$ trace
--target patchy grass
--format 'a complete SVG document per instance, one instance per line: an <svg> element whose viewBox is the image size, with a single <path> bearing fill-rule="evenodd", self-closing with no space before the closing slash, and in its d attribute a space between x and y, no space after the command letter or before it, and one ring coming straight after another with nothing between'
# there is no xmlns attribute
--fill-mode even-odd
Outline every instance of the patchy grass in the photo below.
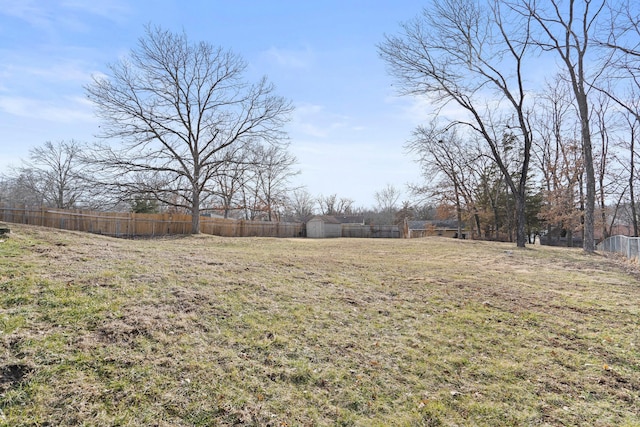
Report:
<svg viewBox="0 0 640 427"><path fill-rule="evenodd" d="M408 240L310 240L251 238L238 239L207 236L133 241L15 225L9 238L0 244L0 425L181 426L239 425L274 426L350 425L365 426L524 426L539 425L640 426L640 281L636 266L622 260L565 249L539 247L517 250L513 245L435 238Z"/></svg>

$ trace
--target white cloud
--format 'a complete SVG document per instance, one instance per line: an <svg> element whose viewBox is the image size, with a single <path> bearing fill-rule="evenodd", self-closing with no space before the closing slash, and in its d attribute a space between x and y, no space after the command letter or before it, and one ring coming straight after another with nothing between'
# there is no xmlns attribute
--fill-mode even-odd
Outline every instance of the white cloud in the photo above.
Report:
<svg viewBox="0 0 640 427"><path fill-rule="evenodd" d="M84 32L91 30L91 26L87 24L82 15L98 16L112 21L119 22L130 13L130 7L124 2L117 0L93 0L89 1L79 0L54 1L50 0L45 1L37 0L0 0L0 13L26 22L34 28L52 34L58 29L70 30ZM62 13L58 7L65 9L72 13Z"/></svg>
<svg viewBox="0 0 640 427"><path fill-rule="evenodd" d="M299 104L294 111L292 123L290 129L292 133L307 137L313 137L317 139L329 139L338 137L342 137L347 133L354 132L358 132L368 129L364 126L353 123L353 118L347 115L331 112L327 110L325 106L314 104Z"/></svg>
<svg viewBox="0 0 640 427"><path fill-rule="evenodd" d="M123 1L113 0L93 0L89 1L83 0L65 0L60 4L64 7L88 13L92 15L98 16L112 20L117 21L131 13L131 9L129 5Z"/></svg>
<svg viewBox="0 0 640 427"><path fill-rule="evenodd" d="M85 122L94 122L95 118L87 102L77 97L68 98L62 100L67 102L63 105L56 104L38 99L22 97L0 97L0 110L7 114L19 117L52 122L68 123Z"/></svg>
<svg viewBox="0 0 640 427"><path fill-rule="evenodd" d="M25 21L34 27L44 30L49 30L53 21L53 15L47 6L49 6L48 2L43 2L35 0L0 0L0 13L12 17Z"/></svg>
<svg viewBox="0 0 640 427"><path fill-rule="evenodd" d="M269 62L274 63L278 66L286 68L301 69L311 67L316 57L309 47L298 50L285 49L273 47L264 52L262 56L266 58Z"/></svg>
<svg viewBox="0 0 640 427"><path fill-rule="evenodd" d="M29 79L34 78L38 80L30 80L35 84L40 84L44 81L51 82L77 82L81 85L90 81L91 75L86 66L82 62L74 60L68 60L55 63L48 66L38 66L30 64L7 66L1 68L3 74L16 80Z"/></svg>

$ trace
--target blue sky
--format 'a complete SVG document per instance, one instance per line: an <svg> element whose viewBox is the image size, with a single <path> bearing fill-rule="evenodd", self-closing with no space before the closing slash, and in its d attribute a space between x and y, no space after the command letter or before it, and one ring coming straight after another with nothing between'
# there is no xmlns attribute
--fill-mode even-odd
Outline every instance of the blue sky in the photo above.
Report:
<svg viewBox="0 0 640 427"><path fill-rule="evenodd" d="M391 184L404 191L406 183L419 181L420 172L412 157L402 148L416 125L426 118L427 108L418 101L397 96L376 47L386 34L397 33L400 23L411 19L421 11L425 1L408 0L378 1L344 0L294 1L225 0L193 1L153 0L0 0L0 172L28 157L28 150L47 141L71 140L92 141L99 125L83 89L93 75L106 70L106 64L116 61L134 47L148 23L179 32L184 30L191 41L204 41L230 49L242 56L249 64L247 79L254 81L265 74L277 87L277 92L291 100L297 109L287 129L291 140L291 151L297 157L302 174L295 180L314 196L335 194L355 200L355 206L368 208L374 205L374 193Z"/></svg>

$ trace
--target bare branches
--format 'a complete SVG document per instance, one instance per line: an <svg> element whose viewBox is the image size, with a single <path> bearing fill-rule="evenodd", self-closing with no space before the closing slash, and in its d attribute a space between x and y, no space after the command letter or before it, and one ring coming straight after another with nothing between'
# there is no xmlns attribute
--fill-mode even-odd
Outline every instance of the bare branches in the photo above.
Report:
<svg viewBox="0 0 640 427"><path fill-rule="evenodd" d="M123 145L117 149L106 146L101 147L97 161L104 170L116 173L125 188L135 188L140 176L146 176L145 181L168 184L182 182L173 189L165 188L153 194L164 194L168 192L185 201L196 221L207 186L220 167L221 156L216 155L233 146L240 146L258 141L275 145L287 138L282 129L292 109L290 102L275 94L275 87L264 78L252 85L242 79L246 64L236 53L203 42L191 44L185 34L175 34L157 27L147 26L145 35L127 58L109 66L109 76L95 76L93 83L86 87L87 96L95 104L98 115L103 119L101 138L122 141ZM194 222L192 231L196 234L198 226Z"/></svg>
<svg viewBox="0 0 640 427"><path fill-rule="evenodd" d="M465 125L484 140L512 192L518 199L519 218L517 244L524 247L524 198L531 145L531 133L528 115L525 83L522 71L529 47L529 31L530 21L508 8L502 8L499 1L492 2L489 9L482 2L455 0L435 0L430 9L425 9L420 17L402 26L402 34L398 36L387 36L385 43L379 46L380 55L387 63L391 73L399 82L401 94L427 96L441 107L449 103L456 104L468 113L467 117L453 118L442 118L447 121ZM521 143L522 151L519 171L514 174L506 160L501 145L506 132Z"/></svg>
<svg viewBox="0 0 640 427"><path fill-rule="evenodd" d="M30 152L29 160L23 162L23 166L17 169L17 178L23 187L38 197L42 205L65 209L75 208L80 203L85 202L84 197L91 192L84 174L82 161L83 155L83 145L73 139L69 141L60 141L55 143L48 141L41 146L33 148Z"/></svg>

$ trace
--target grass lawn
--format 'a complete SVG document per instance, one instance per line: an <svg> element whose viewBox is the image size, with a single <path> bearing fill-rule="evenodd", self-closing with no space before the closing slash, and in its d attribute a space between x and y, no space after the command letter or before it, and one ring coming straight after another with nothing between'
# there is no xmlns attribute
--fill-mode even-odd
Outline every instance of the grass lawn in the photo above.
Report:
<svg viewBox="0 0 640 427"><path fill-rule="evenodd" d="M219 426L236 425L275 426L640 426L640 274L636 265L619 258L585 254L580 250L534 246L521 250L510 244L431 238L409 240L224 238L203 235L153 240L127 240L11 224L11 235L0 243L0 426Z"/></svg>

